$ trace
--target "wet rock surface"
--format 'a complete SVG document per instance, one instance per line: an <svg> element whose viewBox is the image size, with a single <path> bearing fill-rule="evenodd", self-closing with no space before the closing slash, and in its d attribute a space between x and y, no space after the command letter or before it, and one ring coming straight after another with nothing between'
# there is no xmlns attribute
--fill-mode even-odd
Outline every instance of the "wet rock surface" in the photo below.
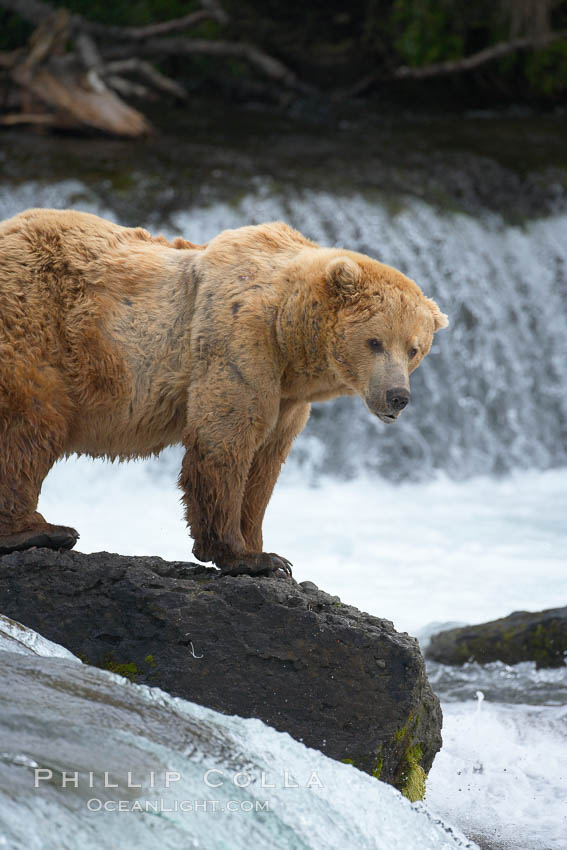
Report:
<svg viewBox="0 0 567 850"><path fill-rule="evenodd" d="M451 629L434 635L426 651L426 656L435 661L452 665L460 665L472 660L481 663L500 661L510 665L525 661L535 661L538 668L564 666L567 656L567 606L536 612L515 612L506 617L482 624Z"/></svg>
<svg viewBox="0 0 567 850"><path fill-rule="evenodd" d="M36 549L0 557L0 611L77 654L84 662L121 673L137 682L158 686L170 693L229 714L257 718L336 759L351 762L364 771L398 787L413 800L423 795L425 775L441 745L441 713L438 700L429 686L417 640L396 630L389 621L365 614L318 589L314 584L270 577L221 577L217 570L190 563L167 562L157 557L128 557L106 553L85 554Z"/></svg>
<svg viewBox="0 0 567 850"><path fill-rule="evenodd" d="M248 193L264 189L272 195L284 197L291 210L297 197L307 190L328 192L337 198L358 193L374 202L391 202L393 212L399 211L404 198L417 198L444 210L485 216L488 211L520 225L533 218L563 212L567 195L567 155L563 140L567 123L565 116L450 115L400 115L399 110L386 119L382 99L376 114L355 108L341 119L337 114L315 117L312 109L303 117L270 110L246 110L199 99L192 110L164 109L148 113L153 123L168 130L147 140L84 138L79 141L73 136L42 137L17 128L3 131L0 141L0 163L5 184L15 187L31 180L35 184L27 205L31 207L38 182L75 181L73 205L93 204L126 226L172 227L170 219L177 212L217 202L231 204ZM371 242L367 251L379 251L379 243Z"/></svg>

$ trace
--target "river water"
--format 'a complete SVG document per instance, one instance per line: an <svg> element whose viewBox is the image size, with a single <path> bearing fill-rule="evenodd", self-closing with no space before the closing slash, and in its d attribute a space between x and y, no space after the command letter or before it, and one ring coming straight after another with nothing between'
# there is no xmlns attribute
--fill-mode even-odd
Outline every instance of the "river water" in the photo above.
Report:
<svg viewBox="0 0 567 850"><path fill-rule="evenodd" d="M318 242L361 250L408 273L451 316L451 327L437 336L431 354L412 378L412 404L396 426L387 428L371 418L360 401L349 399L316 406L306 430L297 442L268 511L265 528L266 547L291 557L297 580L311 579L328 591L419 636L424 643L435 624L477 622L520 610L564 605L567 589L567 164L564 120L473 116L463 119L383 123L329 122L322 127L257 113L219 115L203 109L163 137L143 142L33 138L13 132L0 137L0 216L5 217L29 206L71 206L201 243L224 228L282 218ZM529 665L431 669L432 681L444 704L444 747L430 772L427 805L485 847L542 850L567 848L567 668L546 673ZM80 459L57 465L46 481L39 508L53 521L77 525L82 535L79 548L191 558L174 479L181 455L174 448L155 461L118 466Z"/></svg>
<svg viewBox="0 0 567 850"><path fill-rule="evenodd" d="M0 616L0 660L7 689L0 692L0 846L9 850L147 850L266 848L281 850L324 850L351 846L365 850L473 850L479 849L421 804L412 805L395 790L350 766L333 760L254 719L227 716L85 664L33 632Z"/></svg>

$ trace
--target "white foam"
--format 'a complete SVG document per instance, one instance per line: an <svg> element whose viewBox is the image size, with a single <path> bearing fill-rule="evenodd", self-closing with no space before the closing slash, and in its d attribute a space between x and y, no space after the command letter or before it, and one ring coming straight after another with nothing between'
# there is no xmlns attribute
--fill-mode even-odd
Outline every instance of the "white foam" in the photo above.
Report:
<svg viewBox="0 0 567 850"><path fill-rule="evenodd" d="M500 850L519 847L534 850L562 850L567 847L567 707L560 708L495 705L485 702L480 706L472 702L444 704L443 748L436 758L428 779L427 805L441 816L450 817L469 836Z"/></svg>

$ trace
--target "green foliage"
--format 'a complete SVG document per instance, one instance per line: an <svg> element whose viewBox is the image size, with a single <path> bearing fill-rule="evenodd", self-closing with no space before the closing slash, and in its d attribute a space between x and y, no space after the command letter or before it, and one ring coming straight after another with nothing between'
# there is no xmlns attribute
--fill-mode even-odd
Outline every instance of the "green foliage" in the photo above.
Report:
<svg viewBox="0 0 567 850"><path fill-rule="evenodd" d="M535 94L542 94L548 96L555 96L567 91L567 41L559 41L551 45L547 49L534 51L526 54L524 63L525 69L524 73L531 91Z"/></svg>
<svg viewBox="0 0 567 850"><path fill-rule="evenodd" d="M375 766L372 772L372 776L378 779L380 779L384 762L382 754L382 746L380 746L377 753L377 757Z"/></svg>
<svg viewBox="0 0 567 850"><path fill-rule="evenodd" d="M401 778L402 783L401 790L402 794L411 802L415 802L424 799L426 790L426 775L420 763L422 756L421 745L417 744L406 751L405 758L405 764Z"/></svg>
<svg viewBox="0 0 567 850"><path fill-rule="evenodd" d="M463 57L510 38L510 23L502 4L481 0L473 4L463 4L453 0L393 0L390 22L393 43L400 63L416 67ZM498 80L498 88L512 97L524 94L534 97L553 98L567 91L567 41L558 41L545 49L514 52L498 61L483 66L483 75L487 81ZM564 29L567 17L567 1L561 0L554 4L554 19L552 23L555 29ZM474 82L474 73L461 78L461 82Z"/></svg>
<svg viewBox="0 0 567 850"><path fill-rule="evenodd" d="M104 656L101 663L97 665L103 669L105 669L129 679L130 681L135 682L143 675L148 678L151 678L155 671L157 663L153 654L149 654L144 657L143 662L124 662L116 658L112 653L108 652ZM84 663L88 663L86 657L82 656L81 659Z"/></svg>
<svg viewBox="0 0 567 850"><path fill-rule="evenodd" d="M102 665L102 668L127 678L132 682L136 682L139 672L137 665L133 662L121 663L114 660L110 653L106 655Z"/></svg>
<svg viewBox="0 0 567 850"><path fill-rule="evenodd" d="M395 732L394 739L397 743L402 744L404 748L401 757L400 766L394 784L411 802L424 799L426 788L426 775L421 763L423 756L422 746L419 742L413 743L415 733L419 726L420 718L420 712L416 716L410 711L406 724Z"/></svg>
<svg viewBox="0 0 567 850"><path fill-rule="evenodd" d="M404 63L413 66L420 66L441 61L463 57L464 37L462 30L462 16L456 13L455 5L449 0L394 0L391 17L391 22L395 37L395 46Z"/></svg>

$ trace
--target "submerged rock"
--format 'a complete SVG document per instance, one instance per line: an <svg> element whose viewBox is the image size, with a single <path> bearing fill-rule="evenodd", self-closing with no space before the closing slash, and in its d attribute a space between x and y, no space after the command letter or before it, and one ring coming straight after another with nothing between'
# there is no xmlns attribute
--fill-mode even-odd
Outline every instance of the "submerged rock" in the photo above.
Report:
<svg viewBox="0 0 567 850"><path fill-rule="evenodd" d="M0 557L0 611L69 649L87 663L123 674L135 682L158 686L172 694L228 714L257 718L337 760L345 761L399 789L413 801L424 795L426 774L441 743L441 713L438 699L430 688L416 639L396 632L391 622L368 615L319 590L312 583L260 577L224 577L214 568L151 557L128 557L105 553L87 554L36 549Z"/></svg>
<svg viewBox="0 0 567 850"><path fill-rule="evenodd" d="M426 657L445 664L458 665L471 661L482 663L501 661L510 665L525 661L535 661L537 668L564 666L567 656L567 607L534 612L517 611L504 618L482 624L451 629L434 635L426 651Z"/></svg>

